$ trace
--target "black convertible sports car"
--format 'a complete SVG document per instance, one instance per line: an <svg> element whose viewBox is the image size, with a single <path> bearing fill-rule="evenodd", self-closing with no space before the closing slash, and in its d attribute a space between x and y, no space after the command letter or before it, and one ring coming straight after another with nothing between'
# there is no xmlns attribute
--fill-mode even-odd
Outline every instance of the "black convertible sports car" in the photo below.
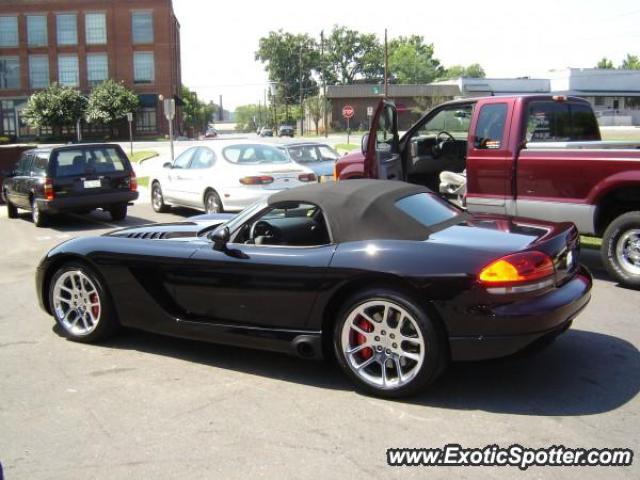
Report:
<svg viewBox="0 0 640 480"><path fill-rule="evenodd" d="M95 342L114 332L121 325L174 336L291 353L308 358L334 355L348 376L362 389L379 396L396 397L416 392L434 380L450 360L474 360L509 355L542 338L552 338L565 330L588 302L593 279L577 261L579 245L576 228L570 223L556 224L492 215L468 215L422 187L395 181L357 180L308 186L276 193L238 214L201 216L178 223L126 228L102 236L74 239L53 248L37 269L37 290L42 307L53 316L71 340Z"/></svg>

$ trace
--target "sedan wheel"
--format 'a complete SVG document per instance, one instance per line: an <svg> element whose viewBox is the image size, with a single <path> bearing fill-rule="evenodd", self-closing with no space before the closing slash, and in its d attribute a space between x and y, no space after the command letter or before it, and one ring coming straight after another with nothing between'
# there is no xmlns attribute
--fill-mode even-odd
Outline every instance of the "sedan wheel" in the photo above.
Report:
<svg viewBox="0 0 640 480"><path fill-rule="evenodd" d="M358 386L373 394L388 397L396 397L412 393L430 383L440 370L442 362L437 332L428 317L406 297L390 292L373 298L370 296L363 301L354 302L345 312L336 333L336 347L339 361L345 370Z"/></svg>
<svg viewBox="0 0 640 480"><path fill-rule="evenodd" d="M207 193L205 200L205 210L207 214L211 214L222 213L223 209L221 201L217 193L212 191Z"/></svg>
<svg viewBox="0 0 640 480"><path fill-rule="evenodd" d="M70 264L56 272L52 280L49 293L51 310L57 322L61 326L68 337L74 340L89 342L97 340L106 336L114 331L117 324L114 318L110 302L97 277L82 265Z"/></svg>
<svg viewBox="0 0 640 480"><path fill-rule="evenodd" d="M169 207L164 203L164 199L161 187L159 183L155 182L152 187L151 199L153 208L155 212L162 213L168 211Z"/></svg>

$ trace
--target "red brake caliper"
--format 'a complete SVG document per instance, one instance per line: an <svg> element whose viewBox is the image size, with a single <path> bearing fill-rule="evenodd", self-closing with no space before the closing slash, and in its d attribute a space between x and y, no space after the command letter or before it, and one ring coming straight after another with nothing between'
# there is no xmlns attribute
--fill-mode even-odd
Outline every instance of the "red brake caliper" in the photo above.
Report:
<svg viewBox="0 0 640 480"><path fill-rule="evenodd" d="M373 330L373 326L370 323L363 319L359 319L356 323L361 329L367 332L371 332ZM369 359L373 354L373 350L369 347L367 347L358 352L364 360ZM356 332L355 335L355 345L361 345L366 343L367 339L363 334Z"/></svg>
<svg viewBox="0 0 640 480"><path fill-rule="evenodd" d="M92 304L97 303L98 303L98 296L95 292L91 294L89 298ZM94 317L97 318L99 314L99 307L100 306L96 305L91 307L92 308L92 312Z"/></svg>

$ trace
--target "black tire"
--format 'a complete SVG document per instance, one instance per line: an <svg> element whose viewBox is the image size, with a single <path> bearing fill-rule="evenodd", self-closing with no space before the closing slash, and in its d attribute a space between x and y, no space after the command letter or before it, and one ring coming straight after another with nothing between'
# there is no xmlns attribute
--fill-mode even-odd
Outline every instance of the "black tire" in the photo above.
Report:
<svg viewBox="0 0 640 480"><path fill-rule="evenodd" d="M119 323L111 299L100 278L94 271L94 270L85 264L78 262L69 262L60 267L55 273L50 281L48 295L50 308L53 316L66 338L75 341L85 343L91 343L99 341L109 337L116 333L119 328ZM88 277L95 286L100 304L99 318L95 327L90 333L83 334L79 334L68 328L59 316L63 311L57 311L54 299L54 293L56 284L60 278L69 272L81 272Z"/></svg>
<svg viewBox="0 0 640 480"><path fill-rule="evenodd" d="M31 202L31 212L32 220L34 225L39 228L46 227L48 223L48 218L46 214L41 211L35 198L33 198Z"/></svg>
<svg viewBox="0 0 640 480"><path fill-rule="evenodd" d="M120 204L110 207L109 211L113 221L121 221L125 219L127 215L128 205L126 204Z"/></svg>
<svg viewBox="0 0 640 480"><path fill-rule="evenodd" d="M169 211L170 207L166 203L165 205L161 187L160 182L153 182L151 192L151 202L153 210L158 213L164 213Z"/></svg>
<svg viewBox="0 0 640 480"><path fill-rule="evenodd" d="M6 198L7 214L8 218L10 219L14 219L18 218L18 208L14 205L7 199Z"/></svg>
<svg viewBox="0 0 640 480"><path fill-rule="evenodd" d="M210 190L205 194L204 201L204 208L206 213L208 214L223 213L224 209L222 203L218 194L214 190Z"/></svg>
<svg viewBox="0 0 640 480"><path fill-rule="evenodd" d="M353 382L358 390L371 395L386 398L398 398L412 395L424 390L433 383L444 369L448 361L447 349L442 335L431 317L411 296L401 292L382 288L369 288L354 295L345 302L338 315L333 334L334 353L337 361L342 369ZM414 376L406 384L386 389L372 384L359 376L349 362L343 343L343 328L353 312L367 303L383 301L405 310L412 318L419 328L424 345L423 360L419 368L416 362ZM387 335L388 342L393 342L391 331L377 330L370 334ZM393 357L385 357L384 365L393 365ZM371 350L371 355L377 355L376 350L381 344ZM388 349L377 354L381 356L391 351ZM382 322L374 328L385 328ZM376 336L371 338L384 340L384 338ZM377 368L383 368L379 362ZM403 343L401 339L395 342ZM370 365L375 367L375 362ZM396 380L400 380L399 374Z"/></svg>
<svg viewBox="0 0 640 480"><path fill-rule="evenodd" d="M624 286L639 289L640 285L640 244L640 211L631 211L618 216L607 228L604 235L601 251L602 261L608 272L614 279ZM631 253L632 257L630 259L627 253Z"/></svg>

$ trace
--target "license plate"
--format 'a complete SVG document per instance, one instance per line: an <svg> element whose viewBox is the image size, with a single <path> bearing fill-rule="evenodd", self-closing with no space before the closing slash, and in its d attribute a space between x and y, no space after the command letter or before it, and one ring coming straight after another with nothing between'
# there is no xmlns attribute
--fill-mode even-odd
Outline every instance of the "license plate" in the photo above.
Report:
<svg viewBox="0 0 640 480"><path fill-rule="evenodd" d="M99 180L85 180L83 183L85 189L98 188L102 187L101 186L101 181Z"/></svg>

